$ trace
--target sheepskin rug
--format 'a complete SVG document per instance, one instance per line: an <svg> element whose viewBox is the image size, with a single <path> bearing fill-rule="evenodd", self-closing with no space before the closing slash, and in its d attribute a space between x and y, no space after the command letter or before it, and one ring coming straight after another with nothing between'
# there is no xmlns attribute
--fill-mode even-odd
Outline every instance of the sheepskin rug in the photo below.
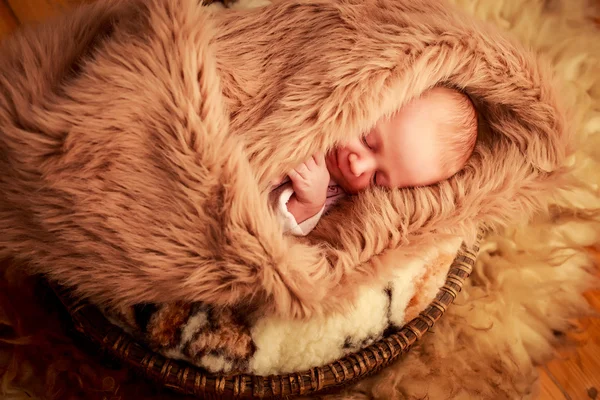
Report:
<svg viewBox="0 0 600 400"><path fill-rule="evenodd" d="M473 275L454 305L428 335L406 357L375 376L358 383L339 394L323 396L328 399L474 399L536 398L538 387L537 366L551 358L555 349L563 344L573 319L591 313L581 293L597 285L598 281L589 249L600 242L600 67L600 3L596 0L453 0L468 11L506 29L550 59L557 73L565 82L564 97L573 107L572 123L576 128L579 151L569 161L576 166L572 179L574 188L553 199L555 206L526 226L516 226L486 239ZM0 295L0 395L3 399L112 399L177 398L148 385L117 365L101 365L96 358L79 349L63 329L63 317L57 307L33 279L21 276L8 264L1 266ZM238 7L264 4L263 0L242 0Z"/></svg>

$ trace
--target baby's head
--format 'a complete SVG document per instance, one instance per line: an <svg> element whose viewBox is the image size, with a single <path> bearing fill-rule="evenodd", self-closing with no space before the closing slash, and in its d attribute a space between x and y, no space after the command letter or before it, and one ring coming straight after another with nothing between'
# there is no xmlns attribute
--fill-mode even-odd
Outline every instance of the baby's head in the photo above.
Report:
<svg viewBox="0 0 600 400"><path fill-rule="evenodd" d="M329 153L326 158L327 167L333 180L349 193L356 193L373 185L388 187L410 187L431 185L449 178L463 168L473 151L477 136L477 113L470 99L459 91L443 87L435 87L407 104L389 118L380 120L372 130L363 138L353 140Z"/></svg>

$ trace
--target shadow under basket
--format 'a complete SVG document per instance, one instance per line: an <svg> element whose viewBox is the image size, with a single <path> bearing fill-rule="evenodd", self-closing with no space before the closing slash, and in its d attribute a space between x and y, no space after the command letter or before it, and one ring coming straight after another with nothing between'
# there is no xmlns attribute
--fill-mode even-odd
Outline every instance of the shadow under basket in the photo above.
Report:
<svg viewBox="0 0 600 400"><path fill-rule="evenodd" d="M149 350L120 328L108 321L98 308L72 296L66 288L50 285L70 315L76 331L92 344L99 347L105 353L140 376L160 386L183 394L200 398L241 399L261 399L282 398L336 391L349 384L355 382L379 371L399 358L433 326L454 300L472 271L477 256L482 235L480 234L472 248L462 245L450 267L446 282L426 309L397 332L383 338L358 352L349 354L338 360L323 366L285 375L260 376L244 374L232 375L211 374L202 369L182 361L171 359Z"/></svg>

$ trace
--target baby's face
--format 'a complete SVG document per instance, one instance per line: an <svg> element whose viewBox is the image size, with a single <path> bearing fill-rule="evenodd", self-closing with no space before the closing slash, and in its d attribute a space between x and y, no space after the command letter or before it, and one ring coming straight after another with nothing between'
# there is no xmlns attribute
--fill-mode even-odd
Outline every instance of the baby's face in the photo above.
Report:
<svg viewBox="0 0 600 400"><path fill-rule="evenodd" d="M402 108L390 119L382 120L362 139L355 139L329 153L326 158L326 163L332 179L346 191L354 194L373 185L388 187L411 187L431 185L446 179L455 174L463 166L458 166L454 169L443 168L441 160L445 149L440 140L439 126L441 121L446 121L457 105L455 100L447 94L450 89L434 88L424 96L414 100Z"/></svg>

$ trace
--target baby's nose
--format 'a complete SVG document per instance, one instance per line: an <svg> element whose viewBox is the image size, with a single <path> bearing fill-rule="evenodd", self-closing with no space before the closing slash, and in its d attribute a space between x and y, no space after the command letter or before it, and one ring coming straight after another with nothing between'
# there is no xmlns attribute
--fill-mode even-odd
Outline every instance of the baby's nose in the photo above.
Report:
<svg viewBox="0 0 600 400"><path fill-rule="evenodd" d="M359 155L353 154L349 154L349 164L351 173L357 177L358 177L369 171L372 167L372 162L365 158L361 158L357 156Z"/></svg>

